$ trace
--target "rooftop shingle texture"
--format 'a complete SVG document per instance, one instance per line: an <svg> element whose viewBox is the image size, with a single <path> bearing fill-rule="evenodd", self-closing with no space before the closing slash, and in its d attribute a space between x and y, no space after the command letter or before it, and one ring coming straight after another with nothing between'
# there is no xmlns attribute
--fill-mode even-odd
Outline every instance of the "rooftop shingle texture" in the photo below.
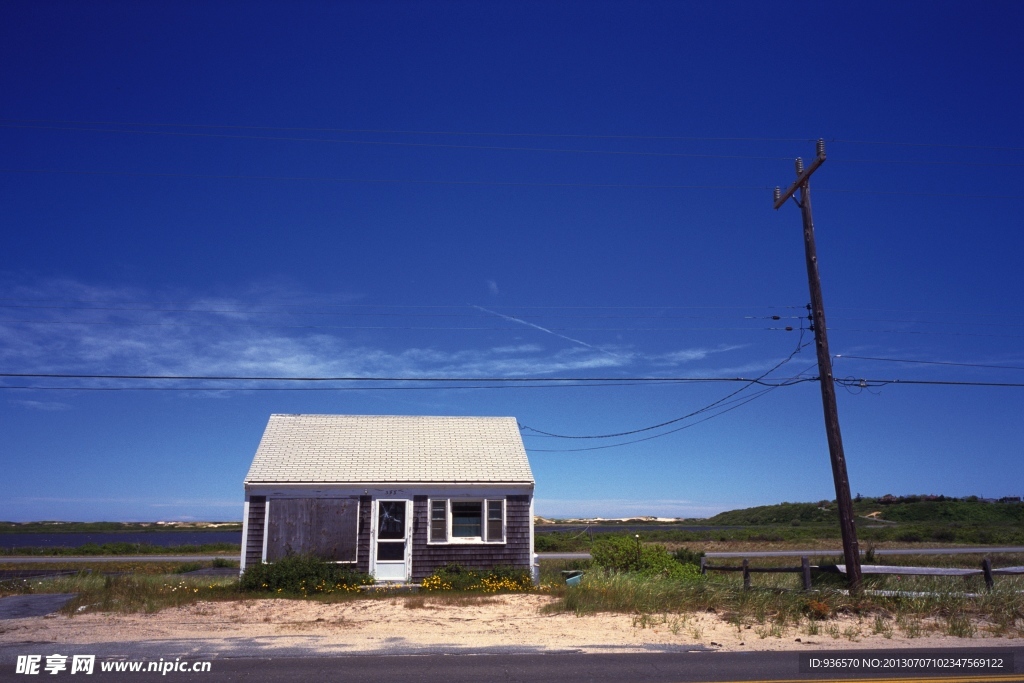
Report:
<svg viewBox="0 0 1024 683"><path fill-rule="evenodd" d="M514 482L533 483L533 477L515 417L455 417L276 414L271 416L245 481L249 483L262 483L479 482Z"/></svg>

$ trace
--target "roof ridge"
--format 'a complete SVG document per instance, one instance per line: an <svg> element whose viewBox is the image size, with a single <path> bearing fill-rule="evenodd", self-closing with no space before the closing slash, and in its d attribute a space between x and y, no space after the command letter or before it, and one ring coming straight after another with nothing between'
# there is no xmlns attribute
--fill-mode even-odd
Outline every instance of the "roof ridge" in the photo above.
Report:
<svg viewBox="0 0 1024 683"><path fill-rule="evenodd" d="M462 419L485 420L493 419L500 420L517 420L512 416L487 416L465 415L448 416L438 415L420 415L354 414L312 413L272 413L270 417L357 417L361 418L418 419Z"/></svg>

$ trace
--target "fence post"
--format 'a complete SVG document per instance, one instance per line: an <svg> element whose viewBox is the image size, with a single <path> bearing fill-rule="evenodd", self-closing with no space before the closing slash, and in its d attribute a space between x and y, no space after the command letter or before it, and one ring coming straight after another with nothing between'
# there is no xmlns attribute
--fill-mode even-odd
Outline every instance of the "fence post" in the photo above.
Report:
<svg viewBox="0 0 1024 683"><path fill-rule="evenodd" d="M701 575L706 575L706 571L705 562L706 558L702 555L700 558L700 571Z"/></svg>
<svg viewBox="0 0 1024 683"><path fill-rule="evenodd" d="M803 589L808 592L812 587L811 578L811 574L809 562L809 558L806 556L801 556L801 565L803 585Z"/></svg>
<svg viewBox="0 0 1024 683"><path fill-rule="evenodd" d="M743 586L744 590L750 589L750 581L749 562L745 557L742 562Z"/></svg>
<svg viewBox="0 0 1024 683"><path fill-rule="evenodd" d="M993 590L994 584L992 572L991 560L987 557L982 560L982 569L987 590L991 592Z"/></svg>

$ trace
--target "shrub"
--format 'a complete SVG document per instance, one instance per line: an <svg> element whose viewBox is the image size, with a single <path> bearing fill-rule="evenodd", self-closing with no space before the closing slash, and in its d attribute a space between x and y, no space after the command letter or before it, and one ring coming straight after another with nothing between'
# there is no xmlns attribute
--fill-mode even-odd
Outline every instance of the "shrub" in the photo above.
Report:
<svg viewBox="0 0 1024 683"><path fill-rule="evenodd" d="M347 566L326 562L318 558L309 556L290 556L270 564L258 564L247 567L241 577L240 588L244 591L285 593L306 595L320 593L324 594L348 590L357 590L358 586L372 584L374 580L369 575L354 571Z"/></svg>
<svg viewBox="0 0 1024 683"><path fill-rule="evenodd" d="M702 578L698 568L693 564L683 564L667 552L663 545L641 545L638 540L620 536L602 538L595 540L591 553L594 564L606 569L619 572L635 572L647 576L663 576L674 579L689 580Z"/></svg>
<svg viewBox="0 0 1024 683"><path fill-rule="evenodd" d="M505 591L524 591L533 589L532 579L529 571L506 566L501 566L485 571L469 570L457 564L449 564L445 568L437 570L421 582L421 591L463 591L493 593Z"/></svg>
<svg viewBox="0 0 1024 683"><path fill-rule="evenodd" d="M821 620L831 618L833 611L830 605L822 601L811 599L806 602L803 609L808 618L814 620Z"/></svg>
<svg viewBox="0 0 1024 683"><path fill-rule="evenodd" d="M215 558L210 565L214 568L238 568L238 563L234 561L229 560L225 558Z"/></svg>
<svg viewBox="0 0 1024 683"><path fill-rule="evenodd" d="M181 564L175 569L174 573L183 574L202 569L202 565L198 562L190 562Z"/></svg>
<svg viewBox="0 0 1024 683"><path fill-rule="evenodd" d="M534 548L535 552L569 552L582 551L588 549L589 545L589 538L585 535L574 534L572 535L562 532L536 533L534 540Z"/></svg>
<svg viewBox="0 0 1024 683"><path fill-rule="evenodd" d="M706 554L702 551L693 551L686 547L680 547L672 554L676 561L682 564L692 564L699 567L701 560Z"/></svg>
<svg viewBox="0 0 1024 683"><path fill-rule="evenodd" d="M643 548L638 540L623 536L606 536L595 540L591 550L592 561L600 567L617 571L639 571L641 567Z"/></svg>

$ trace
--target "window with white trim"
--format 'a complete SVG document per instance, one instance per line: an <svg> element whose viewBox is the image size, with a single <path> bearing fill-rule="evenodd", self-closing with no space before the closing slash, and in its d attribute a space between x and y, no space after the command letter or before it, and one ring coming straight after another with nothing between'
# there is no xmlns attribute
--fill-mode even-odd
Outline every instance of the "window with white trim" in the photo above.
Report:
<svg viewBox="0 0 1024 683"><path fill-rule="evenodd" d="M428 543L505 543L505 499L438 499L428 499L429 529Z"/></svg>

